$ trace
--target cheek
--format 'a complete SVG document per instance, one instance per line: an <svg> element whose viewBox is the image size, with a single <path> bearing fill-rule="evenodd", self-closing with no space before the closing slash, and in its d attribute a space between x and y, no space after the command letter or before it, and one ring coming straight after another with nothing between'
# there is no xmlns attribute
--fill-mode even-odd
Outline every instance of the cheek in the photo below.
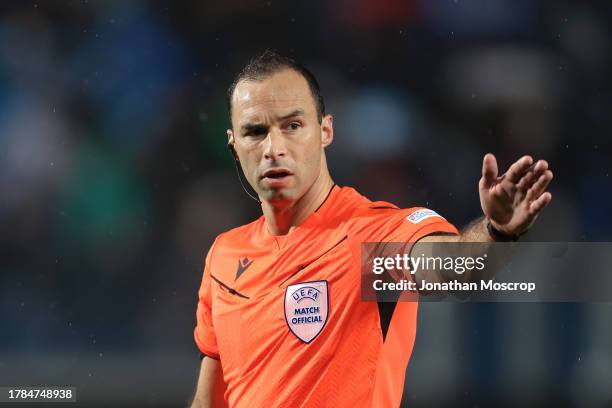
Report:
<svg viewBox="0 0 612 408"><path fill-rule="evenodd" d="M240 165L248 180L251 181L256 177L256 171L258 167L257 155L252 152L248 152L245 154L241 155Z"/></svg>
<svg viewBox="0 0 612 408"><path fill-rule="evenodd" d="M317 148L312 148L308 150L304 156L303 161L303 167L305 175L309 180L316 178L318 174L320 168L321 162L321 156L320 151L318 145Z"/></svg>

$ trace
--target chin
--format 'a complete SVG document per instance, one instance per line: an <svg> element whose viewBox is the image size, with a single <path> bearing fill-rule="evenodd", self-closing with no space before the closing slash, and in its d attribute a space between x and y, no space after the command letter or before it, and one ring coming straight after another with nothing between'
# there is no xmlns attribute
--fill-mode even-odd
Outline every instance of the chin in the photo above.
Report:
<svg viewBox="0 0 612 408"><path fill-rule="evenodd" d="M295 198L292 189L286 188L267 190L263 192L262 197L267 201L274 204L279 204L294 201Z"/></svg>

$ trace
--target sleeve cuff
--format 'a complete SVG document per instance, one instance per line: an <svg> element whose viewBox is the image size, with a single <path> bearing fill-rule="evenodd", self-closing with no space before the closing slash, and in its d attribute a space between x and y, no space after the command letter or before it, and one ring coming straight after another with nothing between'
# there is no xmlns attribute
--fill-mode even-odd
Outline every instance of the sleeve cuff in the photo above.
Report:
<svg viewBox="0 0 612 408"><path fill-rule="evenodd" d="M197 326L194 332L194 338L196 345L200 352L202 354L208 357L218 360L221 359L216 349L216 347L212 348L207 345L199 335Z"/></svg>
<svg viewBox="0 0 612 408"><path fill-rule="evenodd" d="M206 353L200 352L200 360L203 360L205 356L206 357L211 358L215 360L220 360L220 357L217 355L211 355Z"/></svg>

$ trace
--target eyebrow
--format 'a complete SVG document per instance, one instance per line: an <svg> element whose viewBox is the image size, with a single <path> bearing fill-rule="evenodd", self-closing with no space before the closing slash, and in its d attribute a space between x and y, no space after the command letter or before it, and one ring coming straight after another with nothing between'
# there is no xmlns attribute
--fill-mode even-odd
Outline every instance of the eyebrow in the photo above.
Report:
<svg viewBox="0 0 612 408"><path fill-rule="evenodd" d="M266 126L260 123L247 123L241 126L241 132L243 133L247 133L254 130ZM304 116L305 114L304 110L302 109L296 109L288 114L278 118L280 121L285 120L289 118L300 116Z"/></svg>
<svg viewBox="0 0 612 408"><path fill-rule="evenodd" d="M280 120L284 120L289 118L299 116L303 116L305 115L304 110L300 109L297 109L292 112L286 115L279 118Z"/></svg>

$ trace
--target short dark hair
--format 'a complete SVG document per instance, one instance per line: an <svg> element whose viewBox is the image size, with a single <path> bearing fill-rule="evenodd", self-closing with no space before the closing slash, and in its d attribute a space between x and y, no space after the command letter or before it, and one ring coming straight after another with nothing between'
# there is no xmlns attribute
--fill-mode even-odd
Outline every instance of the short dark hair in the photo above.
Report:
<svg viewBox="0 0 612 408"><path fill-rule="evenodd" d="M229 116L231 125L232 109L232 97L238 83L243 80L260 81L284 69L291 69L302 75L308 84L315 103L319 123L321 123L322 118L325 114L325 109L323 97L321 94L318 82L313 74L305 67L291 58L280 55L274 51L270 50L266 50L261 54L251 59L236 77L228 89L227 94Z"/></svg>

